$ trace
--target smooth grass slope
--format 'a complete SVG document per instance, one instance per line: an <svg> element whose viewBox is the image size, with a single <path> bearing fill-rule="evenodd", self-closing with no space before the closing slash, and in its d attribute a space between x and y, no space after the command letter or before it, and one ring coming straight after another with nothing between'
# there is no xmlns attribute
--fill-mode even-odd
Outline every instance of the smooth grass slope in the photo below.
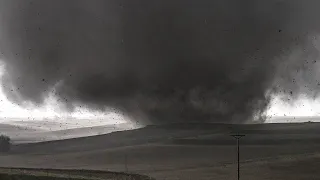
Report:
<svg viewBox="0 0 320 180"><path fill-rule="evenodd" d="M67 180L65 179L72 180L79 180L81 179L69 178L52 177L45 176L41 176L27 175L20 175L14 174L16 175L10 174L0 174L0 179L3 180Z"/></svg>
<svg viewBox="0 0 320 180"><path fill-rule="evenodd" d="M56 174L74 178L80 177L106 179L117 179L110 176L116 172L132 172L149 176L157 179L174 180L194 179L201 180L223 179L227 180L236 179L236 142L229 134L247 134L241 141L241 161L243 178L249 180L265 180L269 179L278 180L288 179L292 180L315 179L311 177L320 176L317 170L311 167L319 167L320 157L320 123L265 124L223 124L201 123L176 123L178 124L155 125L133 130L112 133L103 135L56 141L25 144L14 144L10 152L0 155L0 167L14 167L36 168L27 176L35 173L39 176L47 175L46 170L41 172L38 168L59 169L77 169L73 171L59 170L50 170L49 174ZM79 169L87 169L96 171L84 171ZM304 167L299 166L304 161ZM120 179L124 176L116 176Z"/></svg>
<svg viewBox="0 0 320 180"><path fill-rule="evenodd" d="M48 169L41 169L21 168L0 168L0 180L154 180L147 176L135 174L131 174L118 172L98 171L80 170L70 170Z"/></svg>

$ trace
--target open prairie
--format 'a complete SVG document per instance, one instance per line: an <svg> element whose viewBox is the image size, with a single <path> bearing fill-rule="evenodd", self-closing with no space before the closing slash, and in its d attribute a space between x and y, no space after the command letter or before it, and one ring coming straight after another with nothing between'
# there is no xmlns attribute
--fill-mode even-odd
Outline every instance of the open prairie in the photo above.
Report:
<svg viewBox="0 0 320 180"><path fill-rule="evenodd" d="M311 179L320 175L316 168L319 164L320 134L320 123L309 123L277 124L248 124L244 125L228 124L194 123L161 125L148 126L143 128L118 132L102 135L46 142L18 144L13 146L11 152L0 156L0 166L5 167L34 168L63 169L78 169L125 172L147 175L157 179L230 179L235 179L237 170L236 165L236 141L230 134L246 134L241 140L240 152L241 170L241 177L248 179L281 179L285 178L296 179Z"/></svg>

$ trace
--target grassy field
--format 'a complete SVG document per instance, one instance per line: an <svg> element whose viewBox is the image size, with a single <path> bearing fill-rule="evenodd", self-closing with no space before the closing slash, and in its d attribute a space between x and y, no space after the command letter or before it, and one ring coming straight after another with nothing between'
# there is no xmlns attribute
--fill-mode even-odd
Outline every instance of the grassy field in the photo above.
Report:
<svg viewBox="0 0 320 180"><path fill-rule="evenodd" d="M320 123L301 123L299 124L265 124L243 125L209 124L175 124L160 126L149 126L141 129L119 132L103 135L81 138L47 142L14 145L11 152L7 154L0 154L0 167L33 168L37 169L37 176L46 176L47 171L39 171L39 168L56 169L62 170L50 170L49 174L61 175L74 178L113 178L108 172L126 172L146 175L159 180L189 180L236 179L236 140L229 134L240 133L247 135L241 140L241 170L243 179L252 180L266 180L270 179L277 180L289 179L294 180L300 180L315 179L312 177L320 177L320 172L313 167L319 167L320 158ZM82 171L78 169L85 169L90 171ZM124 175L115 178L122 178Z"/></svg>
<svg viewBox="0 0 320 180"><path fill-rule="evenodd" d="M153 179L143 175L125 173L115 172L100 171L78 170L70 170L48 169L40 169L18 168L0 168L0 179L3 180L151 180Z"/></svg>
<svg viewBox="0 0 320 180"><path fill-rule="evenodd" d="M56 177L41 176L27 175L11 174L0 174L0 179L3 180L84 180L81 178L82 179L77 178L73 178L69 177L70 178Z"/></svg>

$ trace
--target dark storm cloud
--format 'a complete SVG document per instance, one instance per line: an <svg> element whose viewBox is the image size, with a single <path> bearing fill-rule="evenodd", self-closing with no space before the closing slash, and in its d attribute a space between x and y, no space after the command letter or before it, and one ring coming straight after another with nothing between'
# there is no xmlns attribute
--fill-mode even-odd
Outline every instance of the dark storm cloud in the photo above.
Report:
<svg viewBox="0 0 320 180"><path fill-rule="evenodd" d="M315 1L273 0L269 1L261 0L214 0L88 0L0 0L0 49L7 71L3 79L3 84L6 94L14 101L30 100L36 103L41 103L49 89L56 88L57 96L72 108L73 104L80 103L89 105L93 109L111 107L119 109L138 121L156 123L163 123L179 121L201 121L246 122L254 116L261 116L267 107L272 93L293 92L297 94L306 92L298 84L314 84L316 81L305 82L305 72L310 72L313 77L316 65L306 65L305 60L312 63L317 57L317 51L313 40L319 29L318 12L319 3ZM293 78L301 79L300 83L292 82ZM316 86L309 87L315 92Z"/></svg>

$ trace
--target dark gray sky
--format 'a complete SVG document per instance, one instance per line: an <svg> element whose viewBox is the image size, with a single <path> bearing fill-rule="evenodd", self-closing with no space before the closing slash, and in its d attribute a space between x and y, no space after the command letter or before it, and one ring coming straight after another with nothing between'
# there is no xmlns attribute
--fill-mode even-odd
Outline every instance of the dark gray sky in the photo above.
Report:
<svg viewBox="0 0 320 180"><path fill-rule="evenodd" d="M93 109L116 108L137 121L144 123L163 123L181 121L201 121L246 122L254 116L262 116L268 106L272 94L284 94L286 99L293 99L301 94L308 94L311 98L317 96L318 88L317 76L318 56L317 41L316 37L320 28L318 7L319 1L285 0L218 0L214 1L204 0L75 0L0 0L0 44L1 58L5 61L7 71L3 78L3 87L7 96L16 103L26 100L41 104L49 90L55 87L57 96L72 112L75 104L85 104Z"/></svg>

